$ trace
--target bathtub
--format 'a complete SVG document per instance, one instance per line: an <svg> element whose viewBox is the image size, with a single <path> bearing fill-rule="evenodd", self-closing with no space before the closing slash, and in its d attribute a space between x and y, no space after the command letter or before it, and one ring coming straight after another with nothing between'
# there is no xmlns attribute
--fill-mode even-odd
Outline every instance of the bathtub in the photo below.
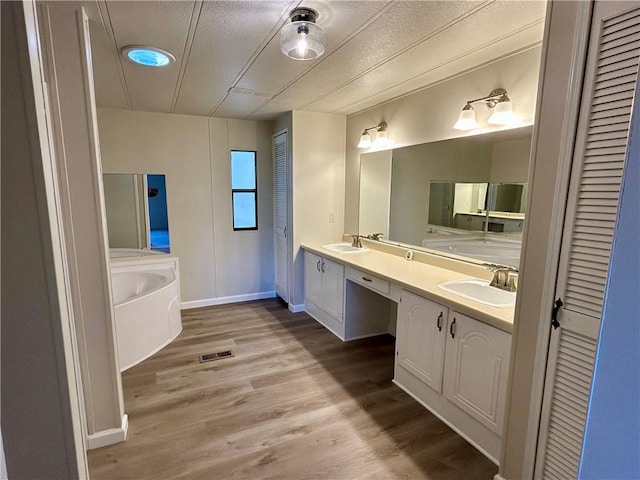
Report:
<svg viewBox="0 0 640 480"><path fill-rule="evenodd" d="M142 257L160 255L164 255L164 252L162 252L146 249L122 248L109 248L110 258L114 259L134 257Z"/></svg>
<svg viewBox="0 0 640 480"><path fill-rule="evenodd" d="M496 235L491 238L487 238L482 236L468 235L460 235L458 236L448 236L446 239L441 236L423 240L422 246L430 249L464 257L472 258L481 262L512 266L517 268L519 265L521 246L521 237L517 235L506 236L502 237Z"/></svg>
<svg viewBox="0 0 640 480"><path fill-rule="evenodd" d="M152 255L144 259L136 258L127 261L123 258L118 261L111 261L111 274L118 352L121 371L128 369L156 353L176 338L183 331L180 312L180 297L177 258L166 255Z"/></svg>

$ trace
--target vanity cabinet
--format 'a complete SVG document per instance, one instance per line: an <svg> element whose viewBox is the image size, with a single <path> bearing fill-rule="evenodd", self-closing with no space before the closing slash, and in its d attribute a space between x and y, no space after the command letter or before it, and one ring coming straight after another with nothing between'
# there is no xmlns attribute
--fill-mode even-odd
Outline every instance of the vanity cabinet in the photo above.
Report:
<svg viewBox="0 0 640 480"><path fill-rule="evenodd" d="M404 291L398 308L398 316L396 340L396 362L438 393L442 393L443 365L444 361L448 308L411 293Z"/></svg>
<svg viewBox="0 0 640 480"><path fill-rule="evenodd" d="M500 435L502 431L506 396L506 389L510 352L511 335L474 319L456 312L451 312L449 326L446 333L447 339L444 373L444 390L446 398L494 432Z"/></svg>
<svg viewBox="0 0 640 480"><path fill-rule="evenodd" d="M504 415L511 338L510 334L403 289L398 310L394 382L430 410L443 419L464 437L496 461L499 456Z"/></svg>
<svg viewBox="0 0 640 480"><path fill-rule="evenodd" d="M335 333L337 324L343 325L344 285L344 266L333 261L305 250L304 255L304 284L305 308L309 313ZM344 337L344 330L339 328L340 338Z"/></svg>

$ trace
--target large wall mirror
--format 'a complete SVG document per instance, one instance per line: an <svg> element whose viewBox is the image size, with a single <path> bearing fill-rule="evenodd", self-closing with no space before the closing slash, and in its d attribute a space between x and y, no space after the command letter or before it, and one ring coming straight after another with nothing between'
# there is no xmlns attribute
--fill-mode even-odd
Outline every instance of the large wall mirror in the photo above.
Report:
<svg viewBox="0 0 640 480"><path fill-rule="evenodd" d="M165 175L155 174L103 174L104 192L109 242L110 248L124 248L149 249L169 253L170 246Z"/></svg>
<svg viewBox="0 0 640 480"><path fill-rule="evenodd" d="M359 234L383 233L384 241L435 251L441 254L467 258L477 262L501 264L518 267L526 203L528 171L532 126L399 148L393 150L361 154Z"/></svg>

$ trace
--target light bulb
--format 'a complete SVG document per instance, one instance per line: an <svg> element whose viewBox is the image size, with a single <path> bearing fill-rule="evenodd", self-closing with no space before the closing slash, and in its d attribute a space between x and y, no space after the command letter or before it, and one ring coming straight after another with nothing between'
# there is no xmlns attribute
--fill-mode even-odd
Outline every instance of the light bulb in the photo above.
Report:
<svg viewBox="0 0 640 480"><path fill-rule="evenodd" d="M391 143L390 139L388 137L387 132L388 131L385 130L381 131L377 131L375 139L372 145L378 148L383 148L388 147Z"/></svg>
<svg viewBox="0 0 640 480"><path fill-rule="evenodd" d="M468 102L460 113L457 121L453 127L454 129L463 130L468 130L478 128L478 126L475 115L475 112L472 106Z"/></svg>
<svg viewBox="0 0 640 480"><path fill-rule="evenodd" d="M364 131L362 135L361 136L360 142L358 143L357 148L370 148L372 145L371 137L367 131Z"/></svg>
<svg viewBox="0 0 640 480"><path fill-rule="evenodd" d="M299 56L303 58L307 55L308 49L308 43L306 37L306 33L301 33L297 42L296 49Z"/></svg>
<svg viewBox="0 0 640 480"><path fill-rule="evenodd" d="M494 110L492 114L487 121L491 124L500 125L507 125L515 122L516 118L513 112L513 106L511 100L505 95L504 95L495 106Z"/></svg>

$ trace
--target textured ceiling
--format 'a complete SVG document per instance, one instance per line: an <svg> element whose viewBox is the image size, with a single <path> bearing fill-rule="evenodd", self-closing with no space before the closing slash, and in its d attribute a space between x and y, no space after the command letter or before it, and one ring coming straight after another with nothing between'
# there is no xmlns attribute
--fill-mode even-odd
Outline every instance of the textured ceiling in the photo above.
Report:
<svg viewBox="0 0 640 480"><path fill-rule="evenodd" d="M234 118L271 119L285 111L301 110L351 114L541 43L546 5L544 1L495 0L483 1L305 1L254 0L250 1L97 1L83 2L91 21L92 48L97 102L99 106L139 110ZM326 31L325 54L315 61L295 61L284 56L279 50L279 29L289 21L288 12L300 4L319 11L318 22ZM167 68L153 69L132 64L120 55L120 48L134 44L150 45L170 51L177 61Z"/></svg>

